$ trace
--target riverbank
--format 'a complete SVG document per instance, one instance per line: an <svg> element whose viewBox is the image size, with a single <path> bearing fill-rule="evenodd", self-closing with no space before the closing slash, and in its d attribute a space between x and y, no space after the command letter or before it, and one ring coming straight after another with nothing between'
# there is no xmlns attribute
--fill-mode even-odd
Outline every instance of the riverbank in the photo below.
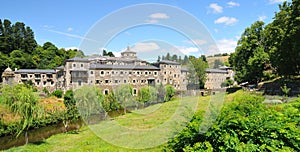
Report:
<svg viewBox="0 0 300 152"><path fill-rule="evenodd" d="M63 134L54 135L47 139L43 140L39 142L31 143L27 145L9 149L8 151L141 151L139 150L135 150L119 147L121 146L116 146L98 137L88 126L84 126L77 132L61 133ZM190 101L196 101L197 105L194 110L197 111L206 109L210 99L209 95L206 97L186 97L181 100L177 99L177 100L164 103L160 104L153 105L141 110L133 111L125 115L110 119L106 122L102 122L104 126L108 124L113 120L126 127L135 129L152 128L160 125L168 120L173 116L179 105L184 105L187 103L194 104ZM145 151L161 151L165 143L161 143L163 144L154 148L142 149ZM175 132L178 127L175 127L176 123L170 125L171 132ZM150 139L156 139L158 134L150 134L146 137ZM103 133L110 133L114 132L113 128L109 128ZM124 138L119 138L121 143L129 142L129 140ZM177 117L176 115L175 119L179 122L184 117ZM142 139L136 139L139 140L144 140ZM186 121L189 122L189 120Z"/></svg>

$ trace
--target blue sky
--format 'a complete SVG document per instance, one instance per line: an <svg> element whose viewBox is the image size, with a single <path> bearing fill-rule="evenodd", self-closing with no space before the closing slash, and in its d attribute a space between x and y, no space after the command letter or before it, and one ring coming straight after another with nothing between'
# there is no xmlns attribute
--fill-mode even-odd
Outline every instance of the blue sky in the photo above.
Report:
<svg viewBox="0 0 300 152"><path fill-rule="evenodd" d="M197 56L203 54L207 55L215 53L233 52L237 41L244 30L257 20L262 20L266 23L271 22L275 12L279 10L278 5L284 0L254 0L250 1L242 0L229 0L215 1L209 0L179 1L160 1L156 0L152 1L140 0L112 0L108 1L92 0L86 1L80 0L76 1L72 0L31 0L27 1L17 0L1 1L0 19L8 19L13 22L20 21L31 27L35 33L35 37L40 45L48 41L53 43L60 48L80 48L87 54L100 53L102 47L117 54L129 45L134 50L144 53L144 57L155 54L156 55L163 51L179 52L183 54L193 55ZM84 41L90 41L89 34L96 26L104 35L110 32L101 31L103 26L109 27L112 29L117 28L126 22L132 22L143 19L144 24L138 26L134 25L124 27L109 38L105 40L101 39L102 34L97 35L95 43L106 41L105 45L97 45L94 47L84 47ZM200 30L206 30L214 41L218 49L215 47L205 48L200 46L210 41L202 37L192 36L194 32L182 30L177 30L182 25L204 33ZM172 7L169 9L177 9L177 11L166 11L163 9L152 7L144 8L131 6L136 5L147 5L147 3L163 4L166 7ZM117 17L118 19L99 26L103 19L111 19L112 14L117 14L122 11L126 12L126 8L135 10ZM190 21L179 17L185 13L189 14L192 20L194 17L201 25L189 25ZM169 27L157 25L161 23L166 23ZM173 25L177 27L174 30ZM214 51L207 51L209 49Z"/></svg>

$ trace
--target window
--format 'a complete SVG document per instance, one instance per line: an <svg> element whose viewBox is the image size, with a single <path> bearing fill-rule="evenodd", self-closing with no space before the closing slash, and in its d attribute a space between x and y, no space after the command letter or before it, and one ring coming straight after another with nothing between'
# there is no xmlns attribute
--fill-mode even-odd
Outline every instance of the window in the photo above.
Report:
<svg viewBox="0 0 300 152"><path fill-rule="evenodd" d="M120 81L116 80L115 79L115 83L118 83Z"/></svg>
<svg viewBox="0 0 300 152"><path fill-rule="evenodd" d="M76 67L76 64L73 64L73 67Z"/></svg>
<svg viewBox="0 0 300 152"><path fill-rule="evenodd" d="M46 81L43 81L43 85L46 85Z"/></svg>
<svg viewBox="0 0 300 152"><path fill-rule="evenodd" d="M153 72L149 72L149 75L153 74L151 73Z"/></svg>
<svg viewBox="0 0 300 152"><path fill-rule="evenodd" d="M35 78L40 78L42 76L39 74L35 74Z"/></svg>
<svg viewBox="0 0 300 152"><path fill-rule="evenodd" d="M108 82L109 84L109 80L105 80L106 85Z"/></svg>
<svg viewBox="0 0 300 152"><path fill-rule="evenodd" d="M109 75L110 73L108 70L107 74Z"/></svg>
<svg viewBox="0 0 300 152"><path fill-rule="evenodd" d="M93 75L93 71L90 71L91 75Z"/></svg>
<svg viewBox="0 0 300 152"><path fill-rule="evenodd" d="M81 64L81 67L83 67L83 64Z"/></svg>
<svg viewBox="0 0 300 152"><path fill-rule="evenodd" d="M96 84L99 84L100 82L100 80L96 80Z"/></svg>
<svg viewBox="0 0 300 152"><path fill-rule="evenodd" d="M122 76L124 72L122 71L120 71L120 73Z"/></svg>
<svg viewBox="0 0 300 152"><path fill-rule="evenodd" d="M126 83L126 80L124 80L124 83Z"/></svg>
<svg viewBox="0 0 300 152"><path fill-rule="evenodd" d="M100 71L100 74L103 75L104 75L104 71Z"/></svg>
<svg viewBox="0 0 300 152"><path fill-rule="evenodd" d="M133 95L137 95L137 89L134 88L133 91Z"/></svg>
<svg viewBox="0 0 300 152"><path fill-rule="evenodd" d="M107 89L105 89L104 92L105 95L108 95L109 94L109 90Z"/></svg>
<svg viewBox="0 0 300 152"><path fill-rule="evenodd" d="M164 73L166 76L166 71Z"/></svg>
<svg viewBox="0 0 300 152"><path fill-rule="evenodd" d="M135 83L136 80L134 80L131 82Z"/></svg>
<svg viewBox="0 0 300 152"><path fill-rule="evenodd" d="M145 72L145 75L148 75L148 72Z"/></svg>
<svg viewBox="0 0 300 152"><path fill-rule="evenodd" d="M78 85L81 86L81 81L78 81Z"/></svg>
<svg viewBox="0 0 300 152"><path fill-rule="evenodd" d="M114 75L114 71L112 71L112 75Z"/></svg>
<svg viewBox="0 0 300 152"><path fill-rule="evenodd" d="M132 74L131 70L130 72L129 70L129 74Z"/></svg>
<svg viewBox="0 0 300 152"><path fill-rule="evenodd" d="M140 73L138 70L137 74L139 75Z"/></svg>
<svg viewBox="0 0 300 152"><path fill-rule="evenodd" d="M27 78L27 75L25 74L21 74L21 78Z"/></svg>
<svg viewBox="0 0 300 152"><path fill-rule="evenodd" d="M157 72L154 72L154 75L157 75Z"/></svg>

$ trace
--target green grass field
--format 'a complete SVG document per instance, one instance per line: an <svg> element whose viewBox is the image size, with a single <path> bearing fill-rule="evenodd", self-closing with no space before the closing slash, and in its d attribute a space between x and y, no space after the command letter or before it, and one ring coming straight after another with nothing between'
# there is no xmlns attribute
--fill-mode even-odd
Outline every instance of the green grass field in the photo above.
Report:
<svg viewBox="0 0 300 152"><path fill-rule="evenodd" d="M205 97L187 97L164 103L151 106L144 109L133 111L130 113L115 118L111 118L98 124L83 127L76 133L66 133L54 135L49 138L37 143L31 143L27 145L9 149L8 151L142 151L161 151L167 141L182 129L189 121L192 118L194 111L202 110L206 110L209 104L210 98L209 96Z"/></svg>

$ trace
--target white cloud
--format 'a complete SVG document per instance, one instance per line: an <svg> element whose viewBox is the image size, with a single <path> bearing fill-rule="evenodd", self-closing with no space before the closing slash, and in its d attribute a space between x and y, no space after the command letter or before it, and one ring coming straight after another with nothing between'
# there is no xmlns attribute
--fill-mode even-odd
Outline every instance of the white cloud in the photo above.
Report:
<svg viewBox="0 0 300 152"><path fill-rule="evenodd" d="M216 45L213 45L209 46L209 53L207 54L214 55L212 54L223 53L227 53L234 52L237 45L237 40L231 39L220 39L222 40L217 40Z"/></svg>
<svg viewBox="0 0 300 152"><path fill-rule="evenodd" d="M73 31L73 28L70 27L66 30L69 32Z"/></svg>
<svg viewBox="0 0 300 152"><path fill-rule="evenodd" d="M269 3L272 4L281 3L287 0L269 0Z"/></svg>
<svg viewBox="0 0 300 152"><path fill-rule="evenodd" d="M205 40L200 39L196 39L194 40L187 40L183 41L186 42L186 43L194 45L194 44L198 45L202 45L207 43L207 41Z"/></svg>
<svg viewBox="0 0 300 152"><path fill-rule="evenodd" d="M155 14L150 14L149 17L153 19L166 19L170 18L167 14L163 13L153 13Z"/></svg>
<svg viewBox="0 0 300 152"><path fill-rule="evenodd" d="M121 52L113 51L112 52L115 56L116 57L121 57Z"/></svg>
<svg viewBox="0 0 300 152"><path fill-rule="evenodd" d="M259 21L264 21L267 17L264 15L260 16L258 18Z"/></svg>
<svg viewBox="0 0 300 152"><path fill-rule="evenodd" d="M219 5L216 3L211 3L209 6L209 7L212 11L213 13L217 14L218 13L222 13L223 11L223 7Z"/></svg>
<svg viewBox="0 0 300 152"><path fill-rule="evenodd" d="M153 24L158 23L158 20L152 19L148 19L144 21L147 23Z"/></svg>
<svg viewBox="0 0 300 152"><path fill-rule="evenodd" d="M219 48L222 53L227 52L234 52L237 45L237 40L231 39L222 39L220 40L219 41L218 39L217 44Z"/></svg>
<svg viewBox="0 0 300 152"><path fill-rule="evenodd" d="M139 52L145 52L152 51L160 49L160 48L156 43L150 42L147 42L143 43L134 43L136 44L132 47L134 48L130 48L134 51Z"/></svg>
<svg viewBox="0 0 300 152"><path fill-rule="evenodd" d="M232 1L231 1L227 3L228 7L231 7L240 6L240 4Z"/></svg>
<svg viewBox="0 0 300 152"><path fill-rule="evenodd" d="M181 46L177 46L176 49L177 49L182 53L186 55L191 55L189 54L197 52L200 50L196 47L189 47Z"/></svg>
<svg viewBox="0 0 300 152"><path fill-rule="evenodd" d="M215 33L218 33L219 30L216 28L214 29Z"/></svg>
<svg viewBox="0 0 300 152"><path fill-rule="evenodd" d="M75 50L75 49L79 50L79 48L74 46L70 46L72 47L67 47L63 49L68 50Z"/></svg>
<svg viewBox="0 0 300 152"><path fill-rule="evenodd" d="M233 17L222 16L224 17L221 17L214 21L215 24L222 24L229 25L233 25L237 22L239 21L235 18Z"/></svg>

